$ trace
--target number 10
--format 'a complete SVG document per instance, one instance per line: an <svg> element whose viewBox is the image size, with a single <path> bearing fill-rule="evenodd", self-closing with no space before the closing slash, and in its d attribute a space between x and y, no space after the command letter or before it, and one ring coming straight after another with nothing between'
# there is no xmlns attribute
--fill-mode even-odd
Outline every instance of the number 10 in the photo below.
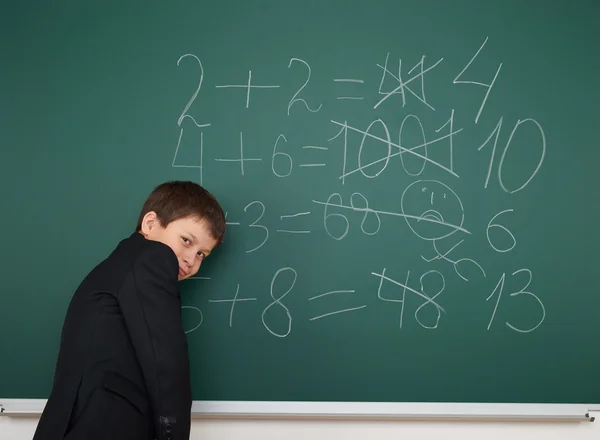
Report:
<svg viewBox="0 0 600 440"><path fill-rule="evenodd" d="M517 120L517 121L510 135L502 153L498 167L498 177L499 183L503 190L511 194L519 191L526 187L537 173L539 170L543 162L546 150L546 140L544 132L539 123L533 119L530 118L522 120ZM527 181L517 189L511 190L507 189L503 182L502 175L502 171L505 158L514 135L519 127L527 122L532 122L539 130L542 141L542 150L539 162ZM496 148L503 121L503 117L501 117L497 125L490 135L478 149L479 151L486 146L494 135L495 135L493 147L484 188L487 188L492 170L493 164L495 158Z"/></svg>

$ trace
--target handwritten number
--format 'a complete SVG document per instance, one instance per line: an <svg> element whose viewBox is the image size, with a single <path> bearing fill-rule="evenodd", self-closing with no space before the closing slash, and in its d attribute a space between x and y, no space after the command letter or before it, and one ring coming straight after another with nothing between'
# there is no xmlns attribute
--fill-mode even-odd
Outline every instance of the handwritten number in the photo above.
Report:
<svg viewBox="0 0 600 440"><path fill-rule="evenodd" d="M294 95L290 101L288 105L287 114L290 115L290 110L293 105L297 102L302 102L306 107L309 111L314 113L319 111L323 105L321 103L316 110L311 110L311 109L305 100L301 98L297 98L297 97L305 87L306 87L310 80L311 74L311 69L308 63L301 59L297 58L291 58L288 67L289 69L294 61L299 62L303 64L307 67L308 71L307 79Z"/></svg>
<svg viewBox="0 0 600 440"><path fill-rule="evenodd" d="M442 130L447 126L449 126L449 134L444 136L440 139L447 137L449 137L450 159L450 171L453 172L453 135L458 132L454 132L454 109L452 109L450 118L447 122L434 132L438 133ZM425 136L422 137L425 138Z"/></svg>
<svg viewBox="0 0 600 440"><path fill-rule="evenodd" d="M276 151L280 139L283 139L287 143L286 137L282 134L278 136L273 149L272 162L272 170L274 174L278 177L286 177L290 175L292 171L293 163L292 159L290 155L286 153ZM289 162L289 169L287 173L283 174L279 174L275 169L275 157L280 156L287 159Z"/></svg>
<svg viewBox="0 0 600 440"><path fill-rule="evenodd" d="M435 324L431 326L426 325L422 323L418 316L421 310L428 305L435 306L434 300L444 291L445 287L445 280L443 276L439 271L435 270L431 270L421 275L420 280L421 292L426 296L424 288L424 284L423 280L430 274L437 274L441 279L441 285L439 290L424 303L416 309L415 314L415 318L418 323L423 327L427 329L437 329L441 316L441 312L439 307L435 307L437 312L437 316Z"/></svg>
<svg viewBox="0 0 600 440"><path fill-rule="evenodd" d="M211 124L200 124L191 116L187 114L188 110L194 102L197 97L202 85L203 81L203 75L204 71L203 66L199 58L192 54L185 54L178 59L177 65L179 66L181 61L186 57L190 57L194 58L197 62L199 66L200 70L200 76L199 80L198 85L195 91L185 107L178 120L178 126L180 126L185 118L189 118L193 121L196 126L200 128L205 127Z"/></svg>
<svg viewBox="0 0 600 440"><path fill-rule="evenodd" d="M427 143L425 133L423 125L418 117L414 115L410 114L403 119L399 132L399 144L401 148L400 156L403 167L406 173L412 176L418 176L422 174L427 163L428 155L427 147ZM420 146L409 148L402 145L402 141L404 129L404 125L409 118L414 118L418 122L421 132L422 144L420 144L424 150L424 153L422 154L423 162L421 170L416 173L409 172L404 161L404 155L407 150L413 151L415 149L420 148Z"/></svg>
<svg viewBox="0 0 600 440"><path fill-rule="evenodd" d="M273 335L282 338L286 337L291 332L292 324L292 317L289 310L281 301L293 288L297 279L297 273L292 267L284 267L277 271L272 279L270 289L270 295L273 300L263 311L261 318L264 326ZM269 309L277 305L286 312L288 324L288 330L284 333L279 333L271 329L264 318ZM274 294L274 284L279 275L285 271L291 271L294 276L293 280L288 290L276 298Z"/></svg>
<svg viewBox="0 0 600 440"><path fill-rule="evenodd" d="M179 167L200 168L200 180L202 185L203 172L202 161L203 140L201 132L201 140L200 151L201 161L200 165L195 166L187 165L176 165L177 157L183 136L184 130L182 123L185 118L191 119L195 125L199 128L207 127L211 125L210 123L200 124L191 116L187 114L188 111L196 99L203 83L203 72L204 72L202 64L198 57L192 54L185 54L178 59L177 64L179 66L182 60L187 57L191 57L197 61L200 69L200 75L198 85L181 114L177 123L180 129L176 150L173 158L172 165L174 167Z"/></svg>
<svg viewBox="0 0 600 440"><path fill-rule="evenodd" d="M342 205L342 196L338 193L334 193L329 196L325 205L324 214L324 226L328 234L333 238L337 240L343 239L347 234L349 230L349 222L346 216L342 214L338 213L329 213L328 215L328 210L329 204L332 198L336 196L339 200L339 204ZM345 224L345 229L342 235L334 235L329 229L327 225L328 219L332 217L342 218Z"/></svg>
<svg viewBox="0 0 600 440"><path fill-rule="evenodd" d="M381 224L380 214L369 209L368 201L365 196L357 192L356 192L351 195L350 200L350 204L353 210L358 211L363 211L364 215L361 224L361 231L367 235L375 235L380 230ZM364 227L367 220L369 214L374 214L377 221L377 227L374 232L367 232ZM354 201L355 196L360 197L364 202L364 208L359 208L355 206Z"/></svg>
<svg viewBox="0 0 600 440"><path fill-rule="evenodd" d="M391 143L390 134L386 124L380 119L372 121L369 125L363 135L359 150L358 157L358 166L360 171L365 177L370 178L374 178L380 175L387 167L389 163L391 155ZM371 130L372 126L377 123L380 123L383 127L385 131L386 135L385 140L387 144L387 156L382 160L385 160L385 163L382 168L378 172L373 175L370 175L365 172L361 161L364 144L367 136L370 135L369 131ZM346 128L346 137L347 135L347 126ZM345 149L348 147L345 145Z"/></svg>
<svg viewBox="0 0 600 440"><path fill-rule="evenodd" d="M542 312L542 316L538 323L534 326L528 329L522 329L518 328L511 324L507 320L506 325L513 330L522 333L528 333L533 331L541 325L545 318L545 308L541 300L534 294L525 290L528 288L532 280L532 274L530 270L526 268L515 271L512 275L514 276L521 272L525 272L528 274L529 278L526 285L520 290L511 294L511 297L515 297L520 295L524 295L533 297L539 304L541 308Z"/></svg>
<svg viewBox="0 0 600 440"><path fill-rule="evenodd" d="M515 125L503 150L499 163L497 173L500 186L505 192L512 194L524 189L528 185L538 172L541 167L545 157L546 149L546 139L545 134L540 124L534 119L529 118L522 120L517 120ZM505 158L511 143L516 132L519 127L526 122L533 123L539 131L542 142L542 149L538 163L526 182L516 189L512 190L507 189L502 178L502 174ZM483 143L478 147L478 151L481 151L490 141L494 137L493 147L484 187L487 188L492 171L495 158L498 139L503 123L503 117L501 117L493 131Z"/></svg>
<svg viewBox="0 0 600 440"><path fill-rule="evenodd" d="M496 223L492 223L496 218L504 213L509 212L513 212L513 209L508 209L500 212L493 217L488 224L486 229L486 233L488 242L492 248L496 251L501 253L511 251L516 245L516 240L513 234L504 226ZM501 249L493 245L490 236L490 230L493 228L498 228L506 232L511 238L513 242L512 246L505 249Z"/></svg>
<svg viewBox="0 0 600 440"><path fill-rule="evenodd" d="M503 121L503 117L501 117L498 123L495 128L490 135L481 146L478 147L478 151L485 147L494 135L495 135L493 147L489 165L487 174L484 186L484 188L487 188L491 174L496 151L497 144L500 131Z"/></svg>
<svg viewBox="0 0 600 440"><path fill-rule="evenodd" d="M540 124L534 119L529 118L522 120L518 120L510 135L504 150L502 154L498 168L498 180L503 190L509 193L515 193L526 187L535 176L539 170L544 160L546 149L546 141L545 134ZM526 122L533 123L539 131L542 142L542 150L538 164L526 182L515 190L508 190L505 186L502 177L502 171L506 154L507 154L508 150L517 129Z"/></svg>
<svg viewBox="0 0 600 440"><path fill-rule="evenodd" d="M338 193L332 193L324 204L324 226L327 233L333 238L337 240L343 239L349 233L349 220L345 215L338 213L328 213L330 207L336 207L349 208L356 212L363 212L364 214L361 223L361 231L367 235L374 235L378 233L381 227L381 221L379 213L369 208L368 199L360 193L356 192L350 196L350 206L344 206L342 196ZM328 226L328 221L331 217L335 217L343 219L344 224L344 230L342 234L335 234L331 232ZM370 214L374 215L377 222L377 225L374 231L370 232L365 228L365 224ZM356 205L354 199L356 197L361 198L364 203L364 207ZM336 203L332 203L332 199L336 198L339 201Z"/></svg>
<svg viewBox="0 0 600 440"><path fill-rule="evenodd" d="M542 301L540 300L538 296L526 290L529 286L532 280L532 273L527 267L516 271L511 275L514 276L522 272L528 273L528 279L526 284L518 291L510 294L511 297L516 297L521 295L532 296L538 303L542 312L542 316L536 325L527 329L519 328L506 321L504 325L515 331L522 333L528 333L533 331L541 325L545 318L545 308ZM503 292L506 274L504 272L492 293L486 300L487 301L492 298L494 294L498 291L498 297L488 327L489 330L494 320L501 298Z"/></svg>
<svg viewBox="0 0 600 440"><path fill-rule="evenodd" d="M254 228L258 228L263 229L265 233L265 237L263 241L256 247L250 250L247 250L246 253L249 253L257 250L264 245L268 238L269 234L268 228L263 225L257 224L262 218L265 212L265 207L263 203L259 201L253 201L247 205L244 209L246 213L249 207L255 204L259 204L261 208L261 212L258 218L254 222L249 225L249 227Z"/></svg>
<svg viewBox="0 0 600 440"><path fill-rule="evenodd" d="M489 301L493 296L495 292L499 289L498 298L495 305L490 321L487 328L489 330L494 320L498 306L500 302L501 297L503 290L505 279L505 273L503 273L499 281L494 289L490 295L485 301Z"/></svg>
<svg viewBox="0 0 600 440"><path fill-rule="evenodd" d="M188 330L183 331L187 334L192 332L199 328L203 322L203 315L202 311L198 308L193 306L181 306L181 309L187 309L195 311L199 316L199 321L197 325L189 330Z"/></svg>
<svg viewBox="0 0 600 440"><path fill-rule="evenodd" d="M471 64L477 57L487 42L488 38L487 37L483 43L475 54L468 63L463 69L456 77L453 82L453 84L470 84L474 85L481 86L487 89L483 100L477 114L475 120L476 125L480 117L482 111L484 107L497 78L502 66L501 62L490 84L487 84L480 82L465 80L458 80L465 72Z"/></svg>

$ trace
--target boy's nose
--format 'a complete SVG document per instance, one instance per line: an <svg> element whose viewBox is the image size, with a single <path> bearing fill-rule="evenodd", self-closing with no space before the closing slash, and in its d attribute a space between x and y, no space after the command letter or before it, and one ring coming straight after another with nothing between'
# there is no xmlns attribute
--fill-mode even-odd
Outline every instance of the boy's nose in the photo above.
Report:
<svg viewBox="0 0 600 440"><path fill-rule="evenodd" d="M192 267L194 263L196 256L196 252L194 251L190 251L192 252L187 253L184 258L185 262L188 266L188 267Z"/></svg>

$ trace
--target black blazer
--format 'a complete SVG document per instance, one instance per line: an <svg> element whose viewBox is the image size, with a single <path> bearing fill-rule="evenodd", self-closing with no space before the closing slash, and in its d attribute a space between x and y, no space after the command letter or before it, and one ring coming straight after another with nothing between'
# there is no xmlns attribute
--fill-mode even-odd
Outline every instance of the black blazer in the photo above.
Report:
<svg viewBox="0 0 600 440"><path fill-rule="evenodd" d="M148 240L137 232L121 242L110 256L92 270L77 289L69 305L62 333L60 347L52 390L34 436L34 440L83 440L108 439L147 440L151 439L170 440L189 439L190 430L191 394L187 340L181 324L181 305L178 287L178 260L171 248L159 242Z"/></svg>

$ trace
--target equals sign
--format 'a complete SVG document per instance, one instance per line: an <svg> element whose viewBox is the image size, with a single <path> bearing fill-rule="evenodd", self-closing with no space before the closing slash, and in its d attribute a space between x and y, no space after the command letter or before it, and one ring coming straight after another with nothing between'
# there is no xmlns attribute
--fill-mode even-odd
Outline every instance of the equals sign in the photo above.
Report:
<svg viewBox="0 0 600 440"><path fill-rule="evenodd" d="M359 79L334 79L334 82L347 83L351 83L364 84L364 81ZM351 96L341 96L336 98L339 100L360 100L364 99L363 97Z"/></svg>
<svg viewBox="0 0 600 440"><path fill-rule="evenodd" d="M298 166L303 167L319 167L326 166L326 164L322 163L310 163L306 164L301 164ZM309 145L301 148L305 149L322 150L326 151L329 149L326 147Z"/></svg>
<svg viewBox="0 0 600 440"><path fill-rule="evenodd" d="M277 232L295 234L307 234L312 232L309 230L296 230L282 229L278 229ZM310 212L299 212L301 213L285 215L279 216L282 221L287 218L293 218L298 217L305 216L310 214Z"/></svg>

